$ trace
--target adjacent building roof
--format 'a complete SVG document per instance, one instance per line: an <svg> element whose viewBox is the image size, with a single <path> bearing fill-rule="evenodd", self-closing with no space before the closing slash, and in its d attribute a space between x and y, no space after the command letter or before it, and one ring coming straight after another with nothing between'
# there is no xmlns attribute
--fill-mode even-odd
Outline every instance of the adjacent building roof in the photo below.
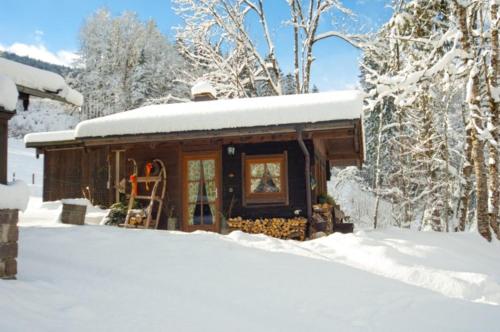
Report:
<svg viewBox="0 0 500 332"><path fill-rule="evenodd" d="M58 74L26 65L17 62L2 58L0 58L0 75L8 76L16 85L19 91L27 94L44 98L49 98L69 103L80 107L83 103L83 96L77 91L69 87L63 77Z"/></svg>
<svg viewBox="0 0 500 332"><path fill-rule="evenodd" d="M65 130L63 131L55 131L47 132L33 133L25 135L24 140L25 143L33 143L56 142L69 142L75 140L74 134L74 130Z"/></svg>

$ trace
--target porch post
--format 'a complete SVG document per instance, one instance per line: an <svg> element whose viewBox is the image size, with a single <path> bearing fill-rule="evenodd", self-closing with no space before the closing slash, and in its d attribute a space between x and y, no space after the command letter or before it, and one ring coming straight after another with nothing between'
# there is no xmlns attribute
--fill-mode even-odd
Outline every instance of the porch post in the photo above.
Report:
<svg viewBox="0 0 500 332"><path fill-rule="evenodd" d="M17 273L17 255L18 247L17 243L18 237L18 228L17 224L18 220L18 211L10 209L0 209L0 279L14 279ZM4 108L0 107L0 184L7 185L7 155L8 151L7 147L8 141L8 121L15 113L6 111Z"/></svg>
<svg viewBox="0 0 500 332"><path fill-rule="evenodd" d="M0 184L7 184L7 156L8 150L7 146L8 142L8 120L13 116L14 112L9 112L4 109L0 106Z"/></svg>

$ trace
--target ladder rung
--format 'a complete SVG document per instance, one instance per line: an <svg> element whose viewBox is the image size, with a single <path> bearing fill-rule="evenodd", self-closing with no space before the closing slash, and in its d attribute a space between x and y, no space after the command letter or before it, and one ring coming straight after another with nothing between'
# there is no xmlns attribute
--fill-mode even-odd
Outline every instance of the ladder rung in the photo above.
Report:
<svg viewBox="0 0 500 332"><path fill-rule="evenodd" d="M162 180L160 176L151 176L148 178L144 177L140 176L142 177L137 177L137 181L138 183L153 182L158 182ZM128 180L129 183L132 183L130 182L132 181Z"/></svg>
<svg viewBox="0 0 500 332"><path fill-rule="evenodd" d="M134 196L135 199L148 200L153 200L160 201L162 200L158 197L155 197L151 198L151 196L137 195L139 196Z"/></svg>

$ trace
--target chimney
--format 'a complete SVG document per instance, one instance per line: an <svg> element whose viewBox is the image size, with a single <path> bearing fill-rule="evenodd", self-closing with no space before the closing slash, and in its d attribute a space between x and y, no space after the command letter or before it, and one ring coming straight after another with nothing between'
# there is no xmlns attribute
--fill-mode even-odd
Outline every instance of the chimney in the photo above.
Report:
<svg viewBox="0 0 500 332"><path fill-rule="evenodd" d="M215 100L216 99L216 91L214 87L207 81L198 81L191 89L192 100L196 102L201 101Z"/></svg>

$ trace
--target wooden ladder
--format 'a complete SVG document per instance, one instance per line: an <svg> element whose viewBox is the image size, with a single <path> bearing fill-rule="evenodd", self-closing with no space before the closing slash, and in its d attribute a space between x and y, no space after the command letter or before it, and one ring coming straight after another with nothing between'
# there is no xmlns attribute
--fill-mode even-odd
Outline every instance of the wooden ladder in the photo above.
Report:
<svg viewBox="0 0 500 332"><path fill-rule="evenodd" d="M153 185L151 191L151 195L135 195L132 189L129 196L129 200L126 218L123 226L128 228L157 229L158 227L163 207L166 190L166 168L163 162L158 159L153 159L153 164L157 166L159 170L156 175L150 176L149 177L143 176L139 177L137 171L137 165L134 159L129 159L134 165L134 174L137 176L137 185L148 183ZM131 219L136 211L133 207L135 200L149 201L149 202L145 211L145 219L141 225L134 225L130 223ZM153 219L153 215L155 204L157 202L157 210Z"/></svg>

